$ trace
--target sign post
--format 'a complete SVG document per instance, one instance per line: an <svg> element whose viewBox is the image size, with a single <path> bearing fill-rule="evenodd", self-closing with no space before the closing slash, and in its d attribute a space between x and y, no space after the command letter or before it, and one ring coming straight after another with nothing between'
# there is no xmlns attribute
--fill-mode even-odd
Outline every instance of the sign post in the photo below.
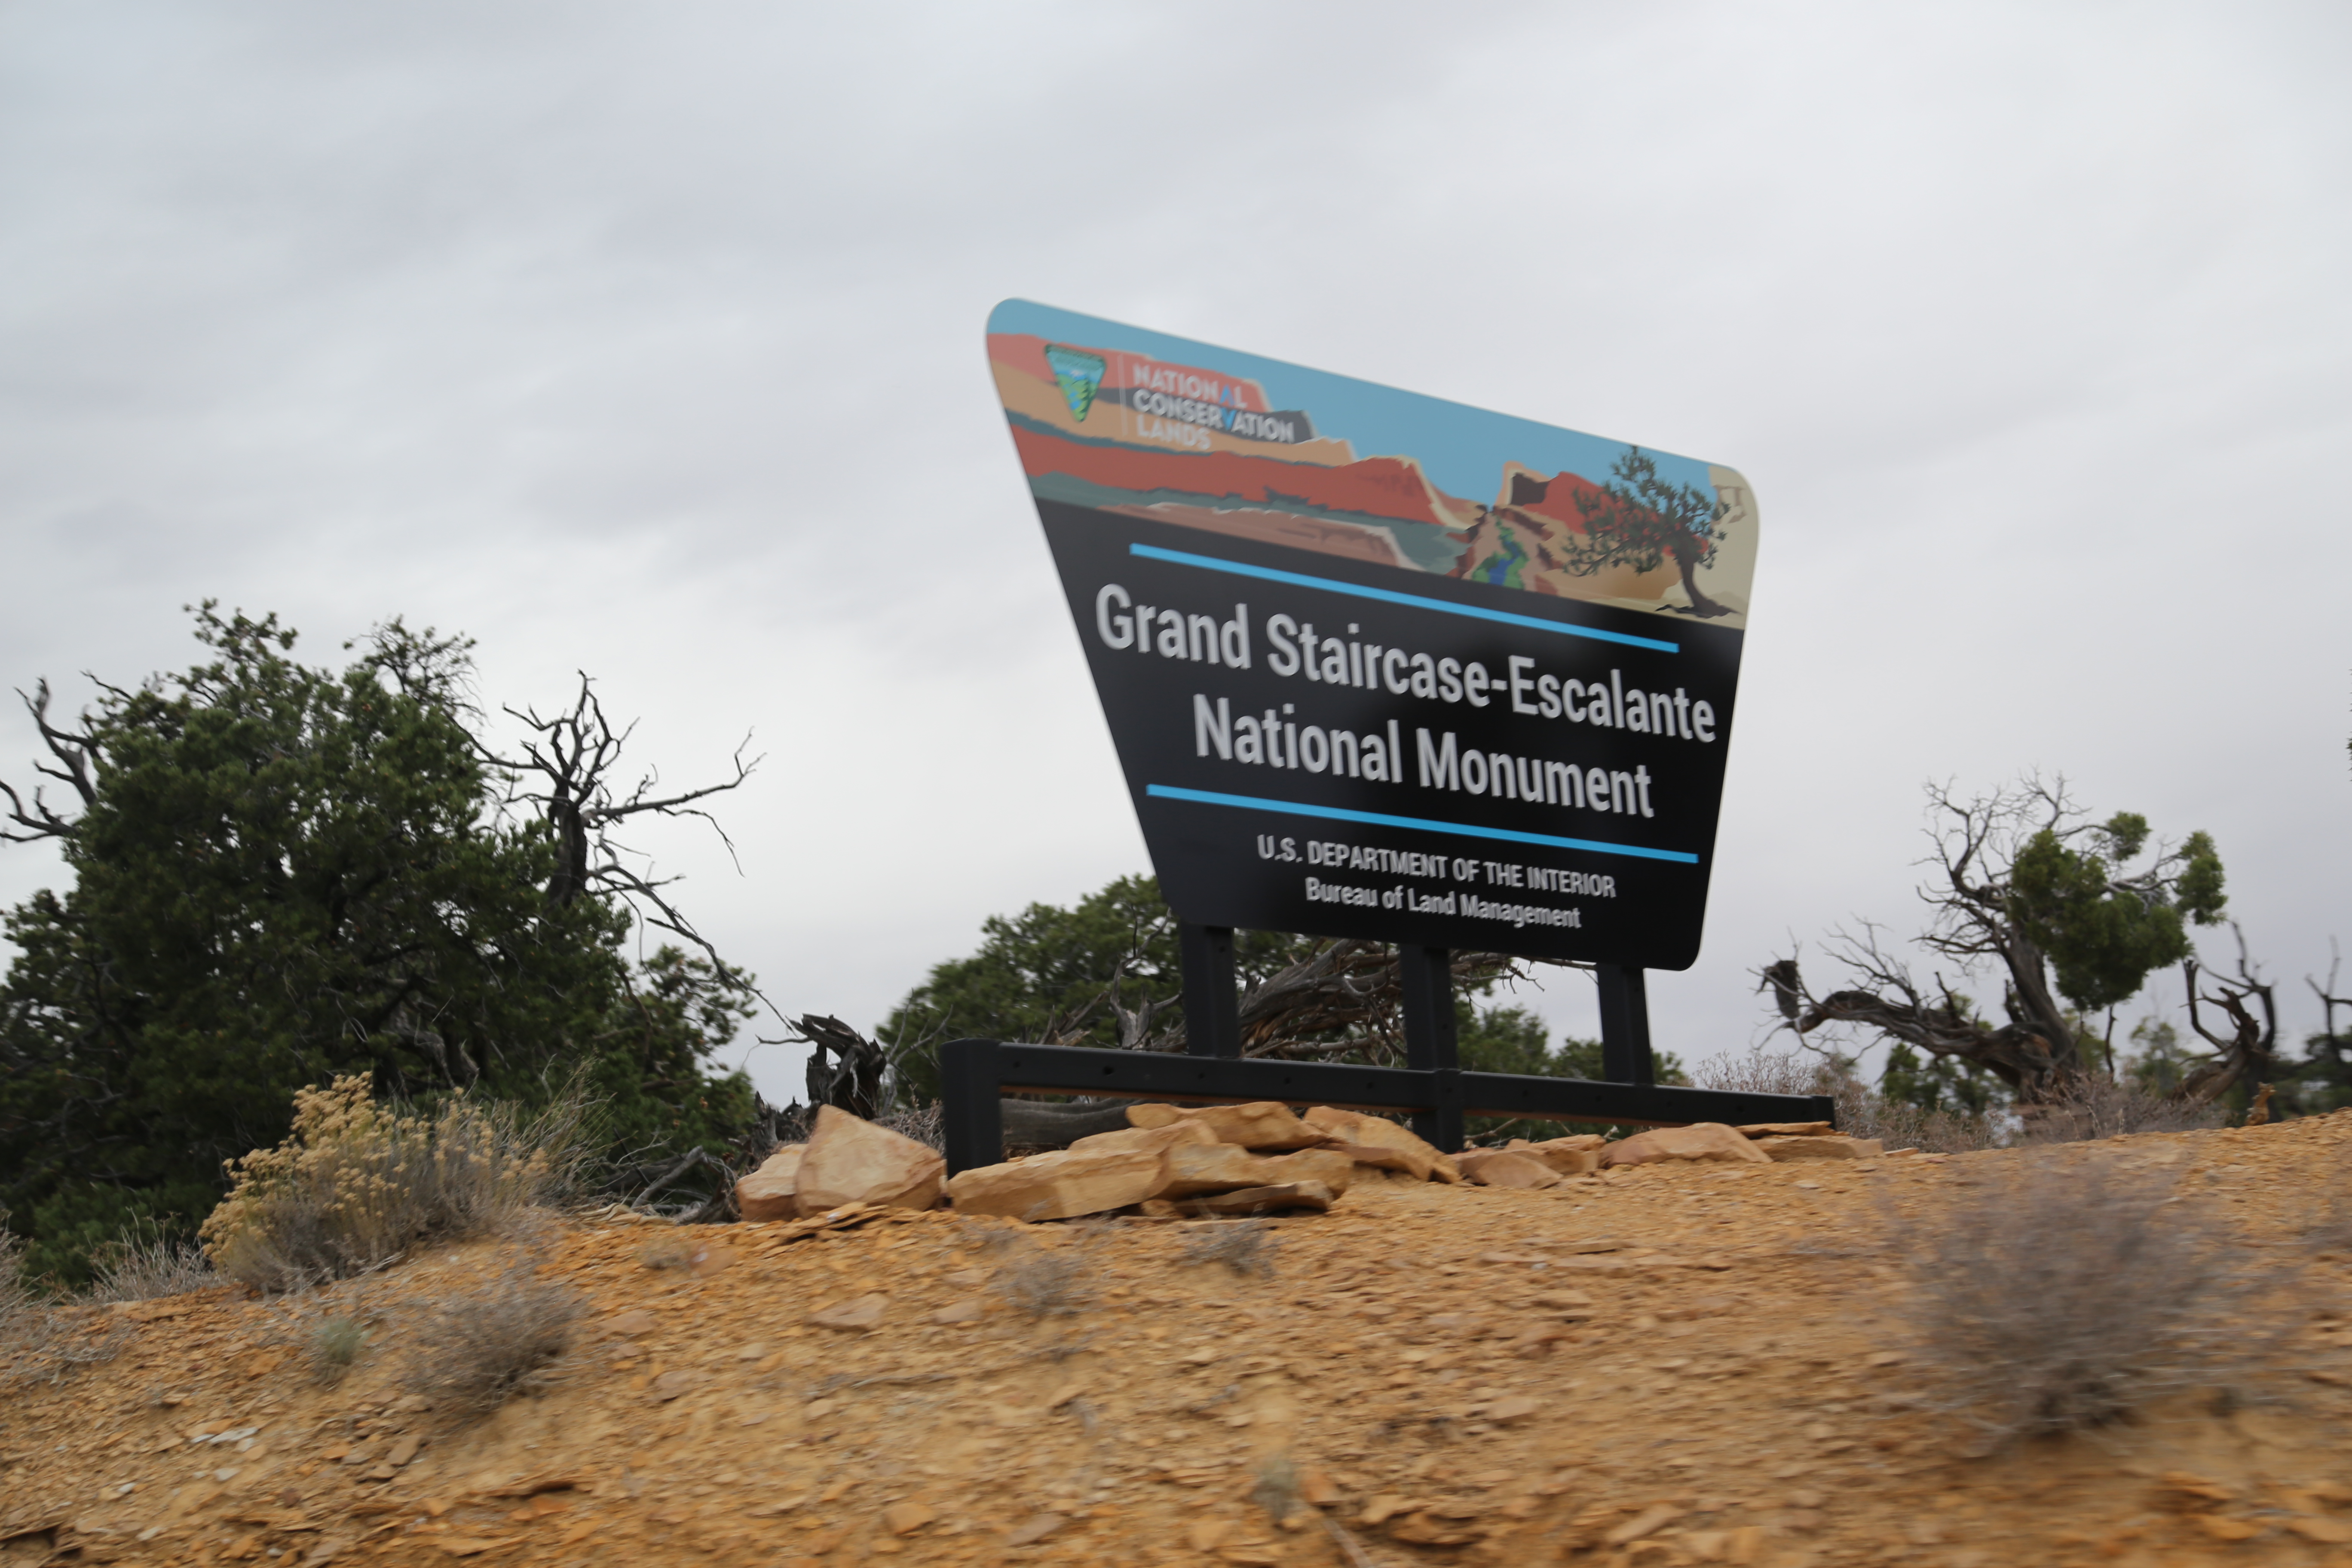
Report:
<svg viewBox="0 0 2352 1568"><path fill-rule="evenodd" d="M1734 469L1018 300L998 306L988 325L992 369L1166 900L1181 919L1188 1056L1238 1058L1231 942L1234 927L1392 942L1401 951L1410 1069L1433 1075L1415 1120L1441 1147L1459 1146L1449 953L1473 949L1597 964L1610 1080L1652 1085L1643 970L1687 968L1699 950L1754 560L1757 517L1748 484Z"/></svg>

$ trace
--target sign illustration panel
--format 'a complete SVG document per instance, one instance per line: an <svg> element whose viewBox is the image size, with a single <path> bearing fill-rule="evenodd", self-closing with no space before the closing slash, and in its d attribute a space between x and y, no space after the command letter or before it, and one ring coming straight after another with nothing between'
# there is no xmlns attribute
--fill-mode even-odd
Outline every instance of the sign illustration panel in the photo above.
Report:
<svg viewBox="0 0 2352 1568"><path fill-rule="evenodd" d="M1753 570L1758 519L1746 480L1729 468L1018 300L992 312L986 340L992 370L1166 898L1191 921L1680 969L1698 950Z"/></svg>

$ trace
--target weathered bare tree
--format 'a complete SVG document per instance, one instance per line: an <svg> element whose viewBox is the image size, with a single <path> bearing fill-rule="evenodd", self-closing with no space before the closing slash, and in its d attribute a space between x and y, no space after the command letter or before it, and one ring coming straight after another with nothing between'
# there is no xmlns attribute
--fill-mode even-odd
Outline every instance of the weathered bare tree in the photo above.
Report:
<svg viewBox="0 0 2352 1568"><path fill-rule="evenodd" d="M2352 1008L2352 998L2334 994L2339 980L2341 956L2336 939L2330 936L2331 963L2328 982L2324 986L2306 974L2305 982L2323 1005L2323 1038L2332 1041L2340 1037L2334 1021L2336 1010L2340 1007Z"/></svg>
<svg viewBox="0 0 2352 1568"><path fill-rule="evenodd" d="M811 1047L805 1075L811 1108L829 1104L869 1121L888 1109L886 1073L891 1063L884 1048L836 1017L804 1014L793 1026L793 1039Z"/></svg>
<svg viewBox="0 0 2352 1568"><path fill-rule="evenodd" d="M95 802L97 787L93 771L100 760L100 746L86 712L79 729L68 730L50 722L49 711L53 699L49 682L42 678L31 695L17 691L53 761L34 763L37 773L71 785L85 808ZM27 844L43 839L69 839L76 836L76 820L58 815L46 799L45 786L37 785L28 803L13 785L0 780L0 791L8 797L10 827L0 827L0 840Z"/></svg>
<svg viewBox="0 0 2352 1568"><path fill-rule="evenodd" d="M2208 1104L2240 1082L2264 1084L2275 1075L2277 1025L2273 984L2262 979L2250 960L2242 934L2233 924L2239 948L2235 976L2227 978L2203 971L2194 958L2183 962L2189 1020L2195 1032L2215 1048L2216 1056L2186 1073L2174 1098L2195 1104ZM2206 1028L2200 1014L2200 1003L2219 1009L2228 1020L2230 1032L2225 1036ZM2216 994L2200 994L2200 980L2211 983Z"/></svg>
<svg viewBox="0 0 2352 1568"><path fill-rule="evenodd" d="M634 816L696 817L708 824L734 858L736 847L716 817L699 803L746 784L763 758L744 759L751 739L748 733L731 757L732 777L700 787L662 794L658 771L646 772L625 795L612 780L635 724L616 731L603 709L591 678L583 670L573 703L566 710L544 716L535 708L504 710L527 728L519 757L508 757L484 744L481 755L512 780L507 802L530 805L542 814L555 838L558 860L545 893L551 902L562 907L587 894L618 898L649 926L672 933L700 950L721 977L753 995L757 993L664 892L677 878L653 878L647 858L614 838L614 830ZM636 871L631 860L647 863L647 873Z"/></svg>
<svg viewBox="0 0 2352 1568"><path fill-rule="evenodd" d="M2210 924L2221 906L2220 863L2203 835L2193 835L2178 847L2158 842L2149 864L2127 875L2119 866L2137 856L2147 835L2145 821L2126 815L2093 824L2071 799L2064 781L2029 776L2016 785L1962 799L1948 783L1927 786L1930 850L1919 895L1933 913L1918 944L1969 971L1991 966L2001 975L2003 1023L1985 1019L1938 973L1924 984L1889 946L1882 925L1866 921L1831 933L1827 949L1853 983L1820 995L1808 989L1793 954L1759 971L1785 1026L1801 1037L1840 1024L1990 1070L2029 1105L2063 1095L2090 1069L2059 990L2080 1006L2112 1005L2137 991L2147 973L2188 955L2181 915ZM2235 1082L2243 1064L2200 1084L2208 1100Z"/></svg>

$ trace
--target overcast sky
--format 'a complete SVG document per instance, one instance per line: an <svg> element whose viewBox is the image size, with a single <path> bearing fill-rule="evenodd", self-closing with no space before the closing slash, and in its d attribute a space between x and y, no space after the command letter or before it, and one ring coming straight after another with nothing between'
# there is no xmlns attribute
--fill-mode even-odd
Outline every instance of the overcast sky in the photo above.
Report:
<svg viewBox="0 0 2352 1568"><path fill-rule="evenodd" d="M985 367L983 318L1013 294L1733 465L1757 486L1762 545L1705 951L1693 971L1652 981L1658 1042L1691 1059L1745 1049L1760 1026L1754 966L1856 914L1915 926L1921 782L2063 770L2088 805L2216 836L2247 936L2300 1032L2334 934L2350 942L2347 280L2352 274L2352 12L2329 5L0 5L0 677L118 679L192 660L181 605L204 596L289 618L317 658L391 614L477 636L487 698L555 703L584 667L671 780L709 776L749 728L770 760L725 811L743 867L690 831L642 835L706 926L786 1006L876 1023L934 961L971 952L985 915L1076 897L1147 862ZM58 874L46 852L0 847L0 899L12 903ZM1560 1028L1592 1029L1590 983L1568 974L1534 999ZM0 765L22 781L36 742L23 718L0 718ZM751 1058L771 1092L797 1087L796 1058L772 1048Z"/></svg>

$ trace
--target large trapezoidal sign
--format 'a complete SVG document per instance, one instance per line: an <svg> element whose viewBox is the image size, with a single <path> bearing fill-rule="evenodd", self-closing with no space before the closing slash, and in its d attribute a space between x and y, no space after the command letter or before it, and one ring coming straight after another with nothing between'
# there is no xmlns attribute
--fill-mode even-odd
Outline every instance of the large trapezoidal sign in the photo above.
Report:
<svg viewBox="0 0 2352 1568"><path fill-rule="evenodd" d="M999 305L988 323L991 363L1166 899L1186 921L1675 969L1691 964L1700 942L1755 551L1757 515L1746 480L1728 468L1018 300Z"/></svg>

